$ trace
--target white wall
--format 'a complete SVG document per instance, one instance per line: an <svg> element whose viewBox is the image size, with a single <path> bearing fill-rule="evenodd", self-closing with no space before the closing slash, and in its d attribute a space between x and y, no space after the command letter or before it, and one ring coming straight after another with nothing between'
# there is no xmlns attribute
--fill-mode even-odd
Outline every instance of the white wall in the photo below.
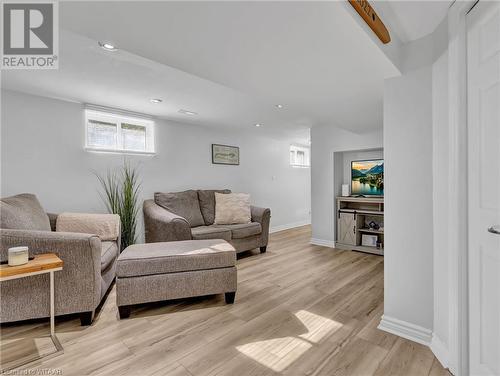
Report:
<svg viewBox="0 0 500 376"><path fill-rule="evenodd" d="M339 151L369 149L381 148L383 141L383 134L382 130L366 133L353 133L334 126L323 126L319 127L313 127L311 131L312 151L311 180L312 232L312 243L334 246L335 234L335 190L334 186L335 166L342 166L343 162L334 164L334 153Z"/></svg>
<svg viewBox="0 0 500 376"><path fill-rule="evenodd" d="M453 304L452 288L455 284L451 279L454 250L449 246L454 237L449 225L455 203L450 198L452 176L450 174L450 157L457 149L451 146L456 141L450 138L451 123L449 117L450 106L448 89L449 63L448 59L449 29L447 16L432 34L401 46L400 68L404 76L386 81L384 100L384 119L386 231L385 243L385 317L402 320L394 332L408 338L415 338L416 332L422 342L428 344L441 363L452 370L456 369L452 346L453 338L457 323L453 324L452 310ZM412 172L413 179L421 182L420 186L408 185L406 201L399 193L394 197L392 188L403 178L404 172L400 169L412 158L418 158L420 162L417 170ZM408 204L417 209L409 212L400 209ZM402 230L396 238L393 228ZM389 329L383 319L380 328ZM408 241L414 234L418 235L415 241ZM403 241L404 247L396 244Z"/></svg>
<svg viewBox="0 0 500 376"><path fill-rule="evenodd" d="M403 73L410 72L419 68L432 65L443 53L447 49L448 41L448 20L446 16L433 32L421 38L402 45L401 48L401 70Z"/></svg>
<svg viewBox="0 0 500 376"><path fill-rule="evenodd" d="M277 227L310 222L310 169L289 167L289 146L291 141L286 139L277 140L258 135L259 129L251 129L256 135L200 127L161 120L157 120L156 131L157 155L153 157L137 156L126 156L131 163L139 166L142 181L141 198L152 198L154 191L173 191L202 188L229 188L234 191L251 193L253 204L272 208L271 227ZM45 209L52 212L72 211L93 212L102 212L104 207L98 194L99 185L92 171L104 174L108 168L117 168L124 159L124 155L93 153L84 151L84 121L83 105L9 91L2 91L1 168L1 195L6 196L24 192L35 192ZM240 166L212 165L211 160L211 143L221 143L240 147Z"/></svg>
<svg viewBox="0 0 500 376"><path fill-rule="evenodd" d="M433 207L432 116L432 72L430 66L408 73L403 76L386 80L384 90L384 145L385 167L384 185L385 201L385 301L384 316L425 329L422 333L431 333L433 326Z"/></svg>

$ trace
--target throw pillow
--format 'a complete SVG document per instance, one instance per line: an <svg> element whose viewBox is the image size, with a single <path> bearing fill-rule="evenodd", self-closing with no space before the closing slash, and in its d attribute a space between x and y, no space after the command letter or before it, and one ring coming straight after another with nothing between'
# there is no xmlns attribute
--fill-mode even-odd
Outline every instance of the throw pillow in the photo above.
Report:
<svg viewBox="0 0 500 376"><path fill-rule="evenodd" d="M231 193L231 191L227 189L223 190L198 190L198 196L201 210L206 226L214 224L215 214L215 192L220 193L225 193L223 194Z"/></svg>
<svg viewBox="0 0 500 376"><path fill-rule="evenodd" d="M215 192L215 219L214 223L217 225L232 224L243 224L251 222L250 195L243 193L236 193L222 194Z"/></svg>
<svg viewBox="0 0 500 376"><path fill-rule="evenodd" d="M186 219L191 227L202 226L205 224L201 213L197 192L193 190L182 191L184 192L162 193L155 193L154 198L157 205L161 206L167 210Z"/></svg>

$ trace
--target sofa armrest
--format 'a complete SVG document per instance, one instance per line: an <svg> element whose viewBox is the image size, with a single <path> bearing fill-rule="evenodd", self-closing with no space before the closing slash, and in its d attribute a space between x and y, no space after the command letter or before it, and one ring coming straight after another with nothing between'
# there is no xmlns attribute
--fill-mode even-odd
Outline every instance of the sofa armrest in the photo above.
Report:
<svg viewBox="0 0 500 376"><path fill-rule="evenodd" d="M262 229L262 246L267 245L268 241L269 233L271 210L268 208L263 208L259 207L251 206L251 220L254 222L260 222Z"/></svg>
<svg viewBox="0 0 500 376"><path fill-rule="evenodd" d="M63 270L55 273L56 281L56 306L73 307L73 312L93 310L99 304L101 292L101 241L96 235L59 232L0 229L0 250L2 259L7 259L8 248L16 246L28 246L30 256L43 253L56 253L63 261ZM34 295L31 299L37 302L36 294L41 294L36 289L32 291L24 291L23 294ZM21 283L17 281L17 285L22 289L22 283L29 283L31 279L27 278Z"/></svg>
<svg viewBox="0 0 500 376"><path fill-rule="evenodd" d="M143 206L145 233L145 239L146 243L188 240L192 240L190 225L186 219L171 212L158 205L152 200L145 200Z"/></svg>
<svg viewBox="0 0 500 376"><path fill-rule="evenodd" d="M253 206L251 206L251 218L253 222L258 222L262 224L267 220L269 221L271 212L269 208L264 208Z"/></svg>

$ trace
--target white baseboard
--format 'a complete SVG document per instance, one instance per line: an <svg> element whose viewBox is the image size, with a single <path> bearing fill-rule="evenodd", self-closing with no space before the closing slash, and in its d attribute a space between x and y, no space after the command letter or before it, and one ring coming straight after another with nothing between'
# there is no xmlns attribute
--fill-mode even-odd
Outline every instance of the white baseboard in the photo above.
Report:
<svg viewBox="0 0 500 376"><path fill-rule="evenodd" d="M303 221L286 224L284 225L274 226L270 228L270 233L273 233L286 230L311 224L310 220L306 221Z"/></svg>
<svg viewBox="0 0 500 376"><path fill-rule="evenodd" d="M404 321L383 315L380 323L378 329L385 331L410 340L427 346L430 346L432 339L432 331L426 328Z"/></svg>
<svg viewBox="0 0 500 376"><path fill-rule="evenodd" d="M328 247L331 248L335 248L335 241L329 240L320 239L316 238L311 238L310 240L310 244Z"/></svg>
<svg viewBox="0 0 500 376"><path fill-rule="evenodd" d="M448 349L441 339L434 333L433 332L430 347L431 350L444 368L450 368L449 359L449 354Z"/></svg>

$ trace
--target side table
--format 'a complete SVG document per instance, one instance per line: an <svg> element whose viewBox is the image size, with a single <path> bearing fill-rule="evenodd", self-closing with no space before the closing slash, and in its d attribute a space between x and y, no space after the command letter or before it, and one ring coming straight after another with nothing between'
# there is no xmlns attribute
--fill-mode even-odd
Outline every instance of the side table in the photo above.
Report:
<svg viewBox="0 0 500 376"><path fill-rule="evenodd" d="M55 253L48 253L46 254L38 254L26 264L17 266L0 265L0 282L15 279L29 277L41 274L49 273L50 283L50 337L56 349L56 351L46 355L40 356L39 355L25 360L18 364L12 365L2 371L13 369L48 356L54 356L63 353L63 349L55 333L55 319L54 296L54 272L62 270L63 262Z"/></svg>

